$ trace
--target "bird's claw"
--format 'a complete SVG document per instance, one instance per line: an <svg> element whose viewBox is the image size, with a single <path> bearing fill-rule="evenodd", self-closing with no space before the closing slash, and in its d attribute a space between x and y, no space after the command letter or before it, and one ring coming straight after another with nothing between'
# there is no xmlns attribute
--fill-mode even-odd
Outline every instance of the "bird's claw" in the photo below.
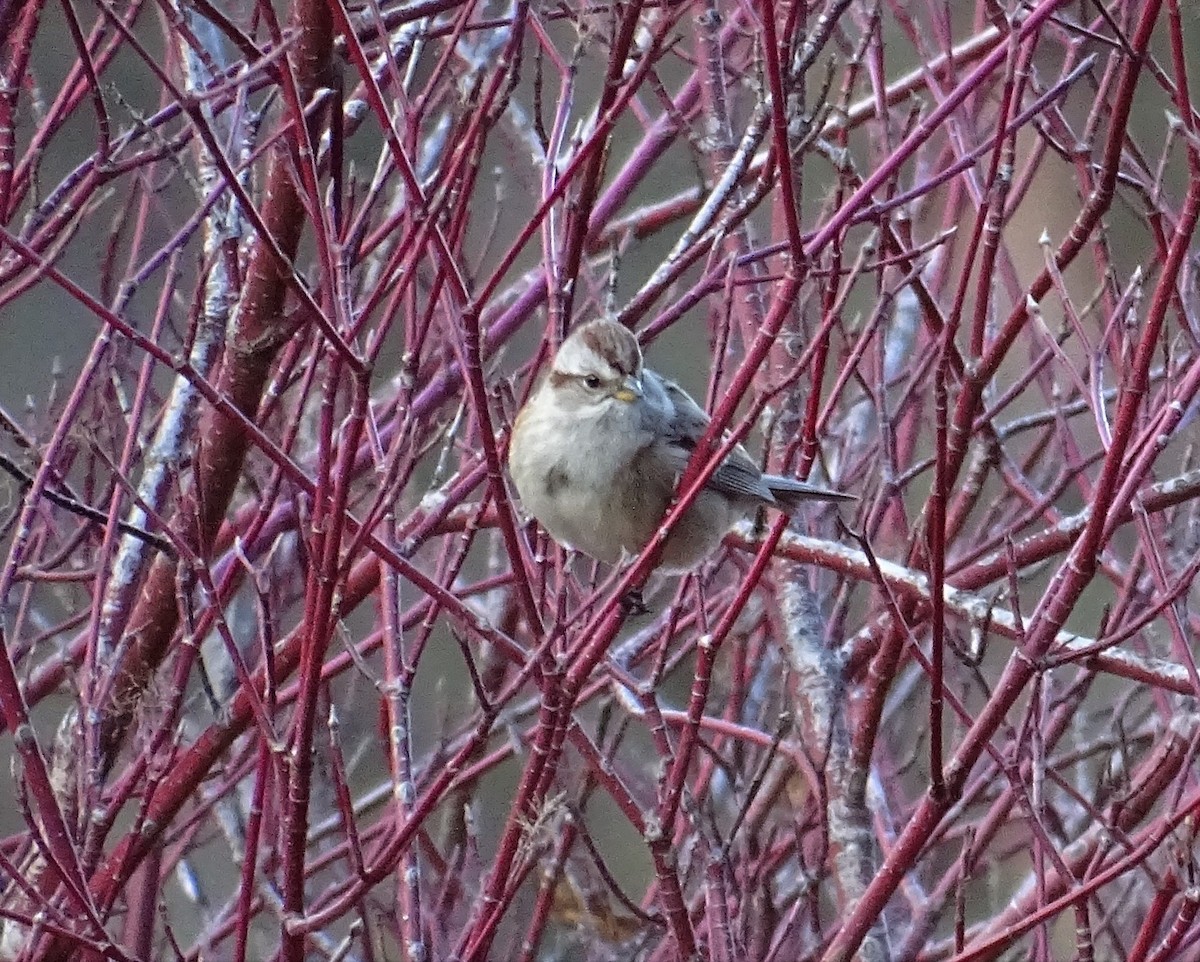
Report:
<svg viewBox="0 0 1200 962"><path fill-rule="evenodd" d="M623 613L628 617L633 616L640 616L648 614L650 610L644 600L641 589L631 589L621 597L620 602Z"/></svg>

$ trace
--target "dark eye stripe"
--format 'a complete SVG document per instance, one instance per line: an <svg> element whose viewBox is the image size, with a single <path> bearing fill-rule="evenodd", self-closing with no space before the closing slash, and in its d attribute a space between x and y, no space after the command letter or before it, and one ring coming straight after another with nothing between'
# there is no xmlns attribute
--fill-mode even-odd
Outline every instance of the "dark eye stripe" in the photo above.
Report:
<svg viewBox="0 0 1200 962"><path fill-rule="evenodd" d="M549 375L549 383L556 388L561 388L572 383L580 383L592 390L597 389L603 385L605 379L595 374L585 375L552 370Z"/></svg>

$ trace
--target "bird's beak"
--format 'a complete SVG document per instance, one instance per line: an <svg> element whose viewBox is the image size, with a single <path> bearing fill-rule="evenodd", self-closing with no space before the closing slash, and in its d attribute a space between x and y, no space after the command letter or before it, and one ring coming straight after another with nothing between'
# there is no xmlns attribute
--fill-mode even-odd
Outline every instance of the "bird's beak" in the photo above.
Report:
<svg viewBox="0 0 1200 962"><path fill-rule="evenodd" d="M643 397L643 389L640 379L632 375L625 378L617 389L613 393L613 397L623 402L630 403Z"/></svg>

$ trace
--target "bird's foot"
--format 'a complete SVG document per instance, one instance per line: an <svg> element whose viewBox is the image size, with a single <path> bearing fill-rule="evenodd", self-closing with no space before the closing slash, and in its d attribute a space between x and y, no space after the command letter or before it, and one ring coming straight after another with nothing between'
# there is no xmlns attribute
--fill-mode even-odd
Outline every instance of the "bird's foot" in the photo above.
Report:
<svg viewBox="0 0 1200 962"><path fill-rule="evenodd" d="M641 589L632 589L623 595L620 600L621 607L623 612L626 617L631 617L642 616L648 614L650 610L646 604Z"/></svg>

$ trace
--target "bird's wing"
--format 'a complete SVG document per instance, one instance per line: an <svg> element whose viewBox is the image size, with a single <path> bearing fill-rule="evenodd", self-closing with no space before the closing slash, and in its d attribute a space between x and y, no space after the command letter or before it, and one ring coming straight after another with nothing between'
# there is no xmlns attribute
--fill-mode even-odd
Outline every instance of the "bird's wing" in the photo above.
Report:
<svg viewBox="0 0 1200 962"><path fill-rule="evenodd" d="M678 462L677 470L682 472L693 450L710 423L710 418L683 389L663 377L662 385L674 408L673 416L664 434L668 451ZM708 487L732 497L743 497L766 503L772 503L776 500L764 482L762 472L739 444L729 454L709 480Z"/></svg>

